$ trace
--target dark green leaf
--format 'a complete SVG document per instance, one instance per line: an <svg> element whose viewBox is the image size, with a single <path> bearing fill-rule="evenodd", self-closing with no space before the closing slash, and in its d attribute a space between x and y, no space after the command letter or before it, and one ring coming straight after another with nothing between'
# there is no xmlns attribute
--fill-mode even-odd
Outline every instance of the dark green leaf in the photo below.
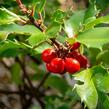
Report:
<svg viewBox="0 0 109 109"><path fill-rule="evenodd" d="M46 80L45 85L56 89L60 91L60 92L64 94L67 90L69 87L68 83L62 78L60 76L54 75L50 75L52 76L48 76L50 77Z"/></svg>
<svg viewBox="0 0 109 109"><path fill-rule="evenodd" d="M105 50L105 51L100 52L97 57L97 62L100 63L107 68L109 68L109 50Z"/></svg>
<svg viewBox="0 0 109 109"><path fill-rule="evenodd" d="M106 94L99 92L98 91L99 97L97 109L108 109L109 107L109 98Z"/></svg>

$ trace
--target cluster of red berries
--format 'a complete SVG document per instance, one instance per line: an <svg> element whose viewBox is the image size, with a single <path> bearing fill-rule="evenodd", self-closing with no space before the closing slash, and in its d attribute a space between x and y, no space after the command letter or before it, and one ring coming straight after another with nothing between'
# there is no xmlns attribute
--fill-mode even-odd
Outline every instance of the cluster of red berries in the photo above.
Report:
<svg viewBox="0 0 109 109"><path fill-rule="evenodd" d="M70 52L67 53L64 58L59 57L56 51L55 50L50 48L43 51L42 56L42 60L46 63L46 67L49 72L55 73L62 74L66 72L68 72L72 74L79 71L81 67L82 68L87 68L88 66L88 59L86 58L87 57L81 54L77 51L76 50L80 47L80 43L79 42L75 42L70 48Z"/></svg>

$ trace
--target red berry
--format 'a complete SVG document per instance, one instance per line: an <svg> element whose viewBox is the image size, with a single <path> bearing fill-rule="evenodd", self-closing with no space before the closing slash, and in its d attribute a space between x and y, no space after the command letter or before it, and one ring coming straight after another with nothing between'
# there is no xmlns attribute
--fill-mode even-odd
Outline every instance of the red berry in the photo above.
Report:
<svg viewBox="0 0 109 109"><path fill-rule="evenodd" d="M75 59L71 58L66 58L65 61L65 65L66 71L70 73L74 73L80 70L80 66L79 62Z"/></svg>
<svg viewBox="0 0 109 109"><path fill-rule="evenodd" d="M47 69L49 72L58 73L63 73L65 64L63 59L59 58L54 58L51 62L46 65Z"/></svg>
<svg viewBox="0 0 109 109"><path fill-rule="evenodd" d="M79 55L75 58L79 61L81 68L86 68L90 66L89 63L88 58L86 56L82 55Z"/></svg>
<svg viewBox="0 0 109 109"><path fill-rule="evenodd" d="M69 55L71 58L75 58L79 56L80 54L80 53L76 51L73 51L69 53Z"/></svg>
<svg viewBox="0 0 109 109"><path fill-rule="evenodd" d="M42 60L47 63L51 62L52 59L57 57L57 55L55 51L52 49L51 48L44 50L42 53Z"/></svg>
<svg viewBox="0 0 109 109"><path fill-rule="evenodd" d="M71 46L71 50L75 50L79 48L80 47L80 43L78 42L76 42Z"/></svg>
<svg viewBox="0 0 109 109"><path fill-rule="evenodd" d="M48 64L47 62L46 67L49 72L53 72L52 71L51 67L49 63Z"/></svg>
<svg viewBox="0 0 109 109"><path fill-rule="evenodd" d="M90 66L88 59L86 56L82 55L78 52L76 51L74 51L69 54L71 58L74 58L79 61L81 68L86 68Z"/></svg>

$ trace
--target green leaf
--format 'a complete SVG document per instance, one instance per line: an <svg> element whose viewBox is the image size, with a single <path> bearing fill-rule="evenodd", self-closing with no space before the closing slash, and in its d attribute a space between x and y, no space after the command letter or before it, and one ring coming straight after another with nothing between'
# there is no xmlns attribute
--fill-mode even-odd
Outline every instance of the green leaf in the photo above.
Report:
<svg viewBox="0 0 109 109"><path fill-rule="evenodd" d="M109 15L105 15L107 16L103 16L96 19L86 24L85 25L84 31L85 31L92 28L97 25L103 23L107 23L108 25L109 21Z"/></svg>
<svg viewBox="0 0 109 109"><path fill-rule="evenodd" d="M95 66L97 67L93 67L91 70L91 73L94 75L92 77L95 84L97 88L97 90L98 90L104 93L109 93L109 74L107 70L99 66Z"/></svg>
<svg viewBox="0 0 109 109"><path fill-rule="evenodd" d="M102 64L104 67L109 68L109 50L105 50L101 52L97 55L97 62Z"/></svg>
<svg viewBox="0 0 109 109"><path fill-rule="evenodd" d="M58 10L55 11L53 15L53 18L51 18L55 21L53 22L56 22L60 24L64 23L63 22L63 20L66 15L67 14L63 11L58 9Z"/></svg>
<svg viewBox="0 0 109 109"><path fill-rule="evenodd" d="M98 11L95 4L90 4L88 8L85 13L84 20L84 22L85 24L92 21L96 19L96 15L98 14Z"/></svg>
<svg viewBox="0 0 109 109"><path fill-rule="evenodd" d="M15 63L11 68L11 75L12 81L16 83L18 85L22 83L21 78L21 68L19 64L17 63Z"/></svg>
<svg viewBox="0 0 109 109"><path fill-rule="evenodd" d="M86 11L78 11L74 13L70 18L70 19L64 22L65 26L65 30L68 36L71 37L72 37L79 32L80 28L83 23L85 12Z"/></svg>
<svg viewBox="0 0 109 109"><path fill-rule="evenodd" d="M0 8L0 25L3 24L8 24L16 21L21 20L20 17L10 11L5 8Z"/></svg>
<svg viewBox="0 0 109 109"><path fill-rule="evenodd" d="M39 12L43 12L42 11L45 5L46 1L47 0L42 0L40 1Z"/></svg>
<svg viewBox="0 0 109 109"><path fill-rule="evenodd" d="M50 37L48 38L52 38L56 37L57 34L58 36L58 32L59 33L61 29L61 25L55 22L53 22L48 28L46 32L48 33L46 34Z"/></svg>
<svg viewBox="0 0 109 109"><path fill-rule="evenodd" d="M62 78L60 76L54 75L50 75L52 76L49 76L45 83L45 85L56 89L62 93L62 94L66 94L65 93L69 87L68 83Z"/></svg>
<svg viewBox="0 0 109 109"><path fill-rule="evenodd" d="M87 105L88 109L95 109L97 105L98 98L98 94L97 93L96 88L93 81L91 77L92 77L92 75L90 69L89 69L82 71L79 73L75 75L75 80L78 80L84 82L84 84L82 85L75 84L75 88L78 94L81 98L81 101L85 103Z"/></svg>
<svg viewBox="0 0 109 109"><path fill-rule="evenodd" d="M103 44L104 46L104 44L109 42L109 36L108 38L109 34L109 28L105 27L101 27L99 28L94 28L81 33L78 35L77 39L82 43L89 47L100 48L101 50L102 46Z"/></svg>
<svg viewBox="0 0 109 109"><path fill-rule="evenodd" d="M97 102L99 106L99 100L101 100L103 98L104 100L102 104L105 105L109 106L107 105L109 102L109 101L107 101L106 93L109 93L109 74L107 70L100 66L95 66L95 67L82 71L79 73L74 75L74 78L77 80L84 82L84 84L82 85L80 85L76 83L75 86L76 90L78 94L81 98L81 99L86 105L89 109L95 109L97 105ZM100 109L106 109L104 108L97 108ZM103 97L101 97L101 93L102 95Z"/></svg>
<svg viewBox="0 0 109 109"><path fill-rule="evenodd" d="M23 26L15 24L8 24L6 25L1 25L0 28L0 33L4 33L11 34L9 33L18 34L26 34L24 35L28 34L26 35L31 35L28 39L29 42L32 46L37 45L44 41L48 38L45 34L46 33L42 33L39 29L32 25L25 25Z"/></svg>
<svg viewBox="0 0 109 109"><path fill-rule="evenodd" d="M99 9L106 10L104 9L108 8L109 4L109 0L96 0L96 4Z"/></svg>
<svg viewBox="0 0 109 109"><path fill-rule="evenodd" d="M96 56L97 58L98 53L100 53L100 49L96 48L89 48L88 55L88 56L90 60L89 63L90 61L91 66L98 64L97 63Z"/></svg>
<svg viewBox="0 0 109 109"><path fill-rule="evenodd" d="M23 54L30 53L31 55L32 50L30 46L28 46L25 44L12 41L8 40L0 42L0 57L14 57L20 55L18 54Z"/></svg>
<svg viewBox="0 0 109 109"><path fill-rule="evenodd" d="M101 92L97 93L99 94L99 99L97 109L108 109L109 107L109 97L105 94Z"/></svg>

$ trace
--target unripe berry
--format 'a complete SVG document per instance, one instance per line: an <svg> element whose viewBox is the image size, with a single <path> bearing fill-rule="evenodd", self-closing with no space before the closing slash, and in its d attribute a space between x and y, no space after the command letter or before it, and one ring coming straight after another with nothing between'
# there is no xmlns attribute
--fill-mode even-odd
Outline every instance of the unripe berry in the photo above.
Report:
<svg viewBox="0 0 109 109"><path fill-rule="evenodd" d="M65 67L66 71L72 74L80 70L80 66L79 62L75 59L71 58L66 58L65 61Z"/></svg>
<svg viewBox="0 0 109 109"><path fill-rule="evenodd" d="M63 73L65 64L63 59L59 58L54 58L49 64L48 62L46 66L48 71L54 73Z"/></svg>
<svg viewBox="0 0 109 109"><path fill-rule="evenodd" d="M78 42L76 42L71 46L71 50L75 50L79 48L80 47L80 43Z"/></svg>
<svg viewBox="0 0 109 109"><path fill-rule="evenodd" d="M43 61L47 63L51 62L51 60L57 57L57 55L55 51L53 49L49 48L50 49L47 49L42 52L42 56L41 56Z"/></svg>

